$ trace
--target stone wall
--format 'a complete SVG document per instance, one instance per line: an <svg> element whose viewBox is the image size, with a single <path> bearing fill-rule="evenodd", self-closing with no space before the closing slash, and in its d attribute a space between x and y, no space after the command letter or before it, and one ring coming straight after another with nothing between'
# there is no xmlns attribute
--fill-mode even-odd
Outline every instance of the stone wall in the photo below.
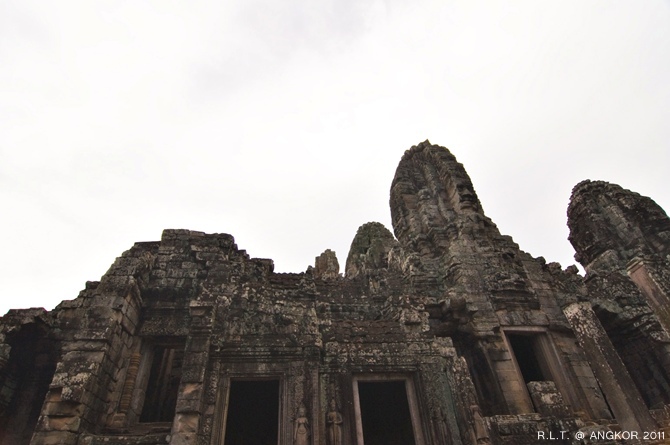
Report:
<svg viewBox="0 0 670 445"><path fill-rule="evenodd" d="M551 437L554 443L576 443L575 434L599 431L656 432L647 443L661 443L670 414L669 260L670 220L653 201L608 183L583 181L574 190L569 209L570 238L587 273L529 256L485 215L467 172L448 150L425 141L404 153L391 186L390 202L394 235L380 223L364 223L354 237L342 276L335 253L326 249L304 273L275 274L271 260L250 258L228 234L208 234L185 230L165 230L160 241L136 244L116 260L99 282L89 282L76 299L62 302L55 310L14 310L0 320L0 444L193 444L238 444L240 440L301 445L356 445L535 444Z"/></svg>

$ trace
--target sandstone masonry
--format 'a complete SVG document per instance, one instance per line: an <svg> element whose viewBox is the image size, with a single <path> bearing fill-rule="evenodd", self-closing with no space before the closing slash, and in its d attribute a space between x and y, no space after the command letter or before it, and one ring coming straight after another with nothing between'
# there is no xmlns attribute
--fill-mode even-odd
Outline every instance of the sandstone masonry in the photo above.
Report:
<svg viewBox="0 0 670 445"><path fill-rule="evenodd" d="M49 311L41 309L10 310L0 321L0 445L155 445L413 445L670 443L670 219L654 201L610 183L586 180L574 187L568 211L570 239L587 274L527 255L485 215L465 169L448 150L425 141L404 153L391 186L390 203L394 235L380 223L364 223L354 237L342 276L335 253L326 249L304 273L274 274L272 260L251 258L237 247L231 235L165 229L160 241L137 243L118 258L99 282L88 282L79 296Z"/></svg>

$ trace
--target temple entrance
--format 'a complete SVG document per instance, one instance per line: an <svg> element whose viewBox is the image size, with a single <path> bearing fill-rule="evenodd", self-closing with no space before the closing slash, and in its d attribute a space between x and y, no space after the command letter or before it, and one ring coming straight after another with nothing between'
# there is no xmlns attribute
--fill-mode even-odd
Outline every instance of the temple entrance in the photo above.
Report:
<svg viewBox="0 0 670 445"><path fill-rule="evenodd" d="M276 445L278 441L279 419L279 380L262 380L250 381L232 380L230 384L225 427L224 445Z"/></svg>
<svg viewBox="0 0 670 445"><path fill-rule="evenodd" d="M412 410L412 403L408 397L407 380L390 381L358 380L357 385L358 413L357 425L359 445L419 445L416 440L414 424L418 423L418 419L413 419Z"/></svg>

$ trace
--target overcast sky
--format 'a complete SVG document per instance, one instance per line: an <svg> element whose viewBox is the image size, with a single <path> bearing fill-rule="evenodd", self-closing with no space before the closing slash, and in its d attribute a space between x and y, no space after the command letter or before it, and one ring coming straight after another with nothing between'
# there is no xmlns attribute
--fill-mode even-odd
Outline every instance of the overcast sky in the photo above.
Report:
<svg viewBox="0 0 670 445"><path fill-rule="evenodd" d="M568 266L574 262L566 225L566 211L572 187L583 179L603 179L651 197L666 210L670 209L670 3L666 1L374 1L370 0L112 1L55 1L0 0L0 190L2 250L0 257L0 314L13 307L53 307L61 300L75 298L87 280L99 280L117 256L138 241L160 240L163 228L184 228L212 233L230 233L251 256L274 259L276 272L303 272L325 248L336 250L342 271L356 228L371 220L391 227L388 203L391 180L404 150L426 139L449 148L470 174L486 214L525 251Z"/></svg>

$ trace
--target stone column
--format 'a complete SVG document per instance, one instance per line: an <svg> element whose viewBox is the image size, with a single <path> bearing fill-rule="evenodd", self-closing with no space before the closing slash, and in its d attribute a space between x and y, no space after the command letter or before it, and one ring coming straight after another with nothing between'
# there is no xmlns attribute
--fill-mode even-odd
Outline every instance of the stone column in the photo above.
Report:
<svg viewBox="0 0 670 445"><path fill-rule="evenodd" d="M638 257L636 257L628 263L627 268L628 275L640 290L653 310L666 332L670 333L670 293L662 278L659 270L655 268L656 264L644 260Z"/></svg>
<svg viewBox="0 0 670 445"><path fill-rule="evenodd" d="M633 381L589 303L585 302L577 302L566 306L563 310L576 336L585 352L592 369L599 382L616 419L623 430L643 432L656 430L657 426L636 387Z"/></svg>
<svg viewBox="0 0 670 445"><path fill-rule="evenodd" d="M435 364L422 366L420 374L421 382L425 392L424 396L432 412L435 434L438 444L463 445L462 437L468 437L467 428L469 416L469 406L476 402L475 391L465 359L457 355L451 338L434 338L433 347L441 359Z"/></svg>
<svg viewBox="0 0 670 445"><path fill-rule="evenodd" d="M447 363L447 360L443 359L436 363L424 364L420 365L418 378L424 393L424 399L429 412L430 424L432 428L424 431L428 443L435 443L453 445L462 445L458 420L458 415L464 413L458 413L461 404L456 400L452 391L452 382L457 381L459 377L454 375L459 371L453 367L453 363Z"/></svg>
<svg viewBox="0 0 670 445"><path fill-rule="evenodd" d="M192 301L190 305L191 323L189 335L185 347L181 381L178 394L170 442L171 445L193 445L197 443L201 420L203 416L205 378L209 356L211 341L211 332L215 310L215 305L211 302Z"/></svg>
<svg viewBox="0 0 670 445"><path fill-rule="evenodd" d="M317 420L312 417L314 412L319 412L314 410L313 402L314 398L310 383L311 377L308 362L304 359L292 361L289 365L287 380L287 399L283 405L288 409L283 416L283 424L286 426L281 428L283 432L283 436L280 440L281 443L294 444L295 423L297 418L301 416L298 414L302 406L306 410L302 416L307 418L309 422L308 428L310 441L313 437L312 430L312 425Z"/></svg>

